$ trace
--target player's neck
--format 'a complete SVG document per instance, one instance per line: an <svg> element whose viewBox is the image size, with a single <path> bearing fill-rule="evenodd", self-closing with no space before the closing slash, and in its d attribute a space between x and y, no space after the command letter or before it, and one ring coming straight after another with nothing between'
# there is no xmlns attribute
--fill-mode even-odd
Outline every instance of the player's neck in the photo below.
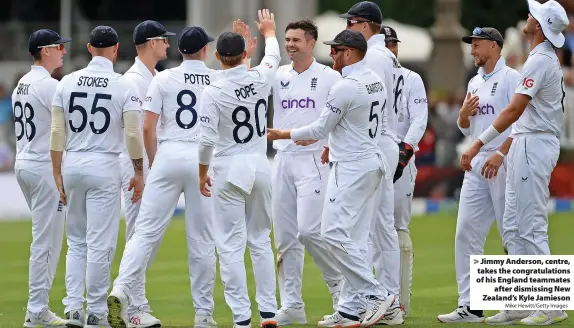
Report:
<svg viewBox="0 0 574 328"><path fill-rule="evenodd" d="M312 65L313 61L313 56L306 58L299 61L293 61L292 65L294 70L299 74L307 70Z"/></svg>
<svg viewBox="0 0 574 328"><path fill-rule="evenodd" d="M493 72L499 59L500 59L500 56L496 56L489 58L483 67L484 73L486 75L487 75Z"/></svg>
<svg viewBox="0 0 574 328"><path fill-rule="evenodd" d="M51 75L55 69L55 67L52 67L49 65L40 61L34 61L33 65L36 66L41 66L45 68Z"/></svg>
<svg viewBox="0 0 574 328"><path fill-rule="evenodd" d="M153 76L154 74L155 76L155 67L157 63L157 60L156 60L149 55L141 54L143 55L138 54L137 58L146 66Z"/></svg>
<svg viewBox="0 0 574 328"><path fill-rule="evenodd" d="M542 34L538 34L534 36L531 41L531 50L532 50L542 43L546 40L544 36Z"/></svg>

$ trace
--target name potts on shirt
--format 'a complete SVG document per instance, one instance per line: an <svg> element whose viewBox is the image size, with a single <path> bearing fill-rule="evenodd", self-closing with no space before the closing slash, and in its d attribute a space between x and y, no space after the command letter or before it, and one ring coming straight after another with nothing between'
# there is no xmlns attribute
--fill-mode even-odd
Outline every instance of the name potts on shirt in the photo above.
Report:
<svg viewBox="0 0 574 328"><path fill-rule="evenodd" d="M184 83L210 85L210 79L209 75L196 74L192 74L184 73Z"/></svg>
<svg viewBox="0 0 574 328"><path fill-rule="evenodd" d="M309 108L315 108L315 101L308 97L307 98L299 99L286 99L282 100L281 104L283 108L284 109L288 109Z"/></svg>
<svg viewBox="0 0 574 328"><path fill-rule="evenodd" d="M493 115L495 114L493 105L487 104L485 105L476 107L477 110L475 114L473 114L473 116L480 115Z"/></svg>
<svg viewBox="0 0 574 328"><path fill-rule="evenodd" d="M77 84L78 86L97 87L102 88L106 88L108 85L108 78L101 77L87 76L80 76L78 79Z"/></svg>

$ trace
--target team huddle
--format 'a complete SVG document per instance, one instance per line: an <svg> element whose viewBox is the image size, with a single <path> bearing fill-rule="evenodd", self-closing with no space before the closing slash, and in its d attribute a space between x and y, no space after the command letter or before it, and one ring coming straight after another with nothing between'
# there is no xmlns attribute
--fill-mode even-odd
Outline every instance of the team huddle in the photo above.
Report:
<svg viewBox="0 0 574 328"><path fill-rule="evenodd" d="M223 32L215 42L220 71L205 66L212 37L200 26L185 27L178 35L177 45L183 59L180 66L157 72L154 66L165 58L171 34L157 21L144 21L135 28L133 38L138 54L132 67L123 76L113 71L120 40L114 28L99 25L91 32L87 49L93 57L87 67L55 80L50 73L63 64L64 44L72 41L51 30L38 30L31 35L28 48L34 59L33 69L20 80L12 96L18 145L15 173L32 213L34 225L30 259L29 296L24 327L87 327L140 328L161 327L145 295L146 273L161 244L181 193L184 197L189 272L196 327L217 327L213 314L217 260L226 302L232 312L234 327L250 327L252 316L244 259L247 246L252 262L261 328L307 323L302 287L305 250L313 258L330 292L332 307L318 323L318 327L362 327L403 324L411 308L413 249L408 229L416 174L415 153L426 129L428 113L426 91L420 75L399 65L397 31L382 24L382 13L375 3L363 0L340 16L347 20L347 28L326 44L331 47L332 68L318 63L311 55L318 37L317 27L309 20L293 21L285 29L285 50L292 63L280 67L281 55L273 13L259 9L256 27L265 40L265 54L258 66L251 64L258 40L243 21L233 21L233 32ZM494 28L478 28L462 41L470 43L479 74L469 82L469 94L459 113L458 127L477 142L462 156L461 164L467 170L462 189L455 248L459 306L453 313L438 316L440 322L467 322L549 324L567 319L565 311L504 311L486 320L482 311L469 308L470 254L482 254L485 238L496 217L507 254L549 254L546 204L549 178L558 157L563 108L562 73L552 47L561 47L565 40L561 33L569 22L563 8L553 0L543 5L529 0L531 14L524 32L533 38L533 50L521 74L506 66L500 54L504 39ZM64 226L67 237L65 319L49 311L48 298L60 253ZM118 276L112 285L110 268L116 252L122 192L125 204L126 242ZM273 97L273 128L267 128L269 96ZM278 151L272 164L266 155L268 139ZM526 142L538 145L536 151L527 152ZM273 228L277 260L269 236ZM279 284L280 304L276 300L277 279ZM525 177L536 184L525 188Z"/></svg>

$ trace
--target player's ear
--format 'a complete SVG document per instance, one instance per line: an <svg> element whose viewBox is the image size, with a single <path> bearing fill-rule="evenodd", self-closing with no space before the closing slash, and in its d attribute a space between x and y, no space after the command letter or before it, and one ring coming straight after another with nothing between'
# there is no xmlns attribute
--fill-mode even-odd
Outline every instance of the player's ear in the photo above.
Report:
<svg viewBox="0 0 574 328"><path fill-rule="evenodd" d="M89 43L85 46L87 46L87 49L89 53L93 55L92 48L90 44Z"/></svg>
<svg viewBox="0 0 574 328"><path fill-rule="evenodd" d="M220 55L216 50L215 55L217 60L220 61L221 61L221 59Z"/></svg>
<svg viewBox="0 0 574 328"><path fill-rule="evenodd" d="M242 61L244 58L245 60L247 56L247 52L245 51L243 51L242 56Z"/></svg>
<svg viewBox="0 0 574 328"><path fill-rule="evenodd" d="M314 39L310 39L309 44L310 42L311 47L314 48L316 43L316 40Z"/></svg>

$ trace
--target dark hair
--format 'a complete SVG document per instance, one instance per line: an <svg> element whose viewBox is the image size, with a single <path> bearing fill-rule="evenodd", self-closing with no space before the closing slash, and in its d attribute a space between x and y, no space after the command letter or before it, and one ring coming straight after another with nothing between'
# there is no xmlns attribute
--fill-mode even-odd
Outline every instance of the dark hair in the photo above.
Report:
<svg viewBox="0 0 574 328"><path fill-rule="evenodd" d="M318 29L317 27L312 20L306 19L305 20L293 21L288 24L285 30L285 32L292 29L300 29L304 31L306 36L309 36L315 40L319 39L318 38Z"/></svg>

